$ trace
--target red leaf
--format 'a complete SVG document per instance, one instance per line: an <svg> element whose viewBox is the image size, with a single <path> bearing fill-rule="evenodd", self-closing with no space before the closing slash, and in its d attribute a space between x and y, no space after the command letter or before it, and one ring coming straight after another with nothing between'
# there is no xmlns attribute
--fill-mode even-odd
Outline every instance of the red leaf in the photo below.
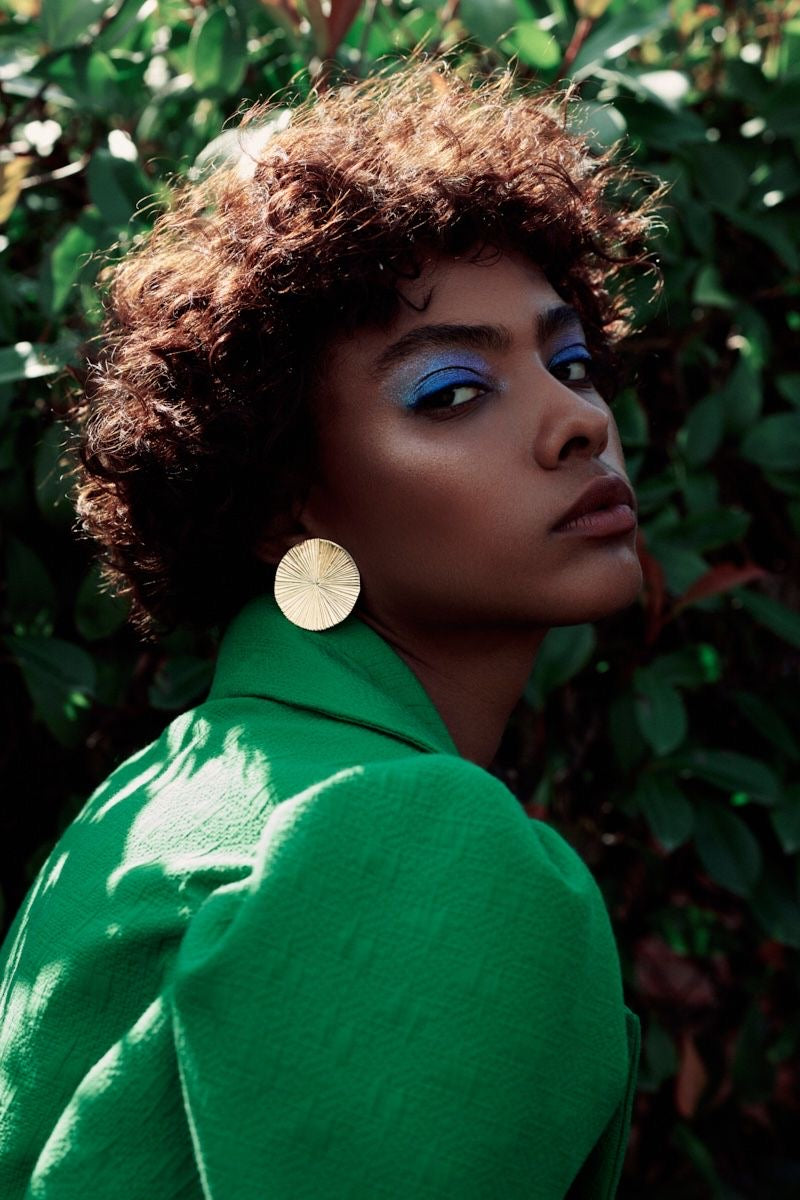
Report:
<svg viewBox="0 0 800 1200"><path fill-rule="evenodd" d="M658 935L644 937L637 945L635 969L637 990L643 998L653 1002L666 1004L672 1009L684 1012L689 1008L695 1011L717 1007L717 994L713 982L703 970L691 959L676 952Z"/></svg>
<svg viewBox="0 0 800 1200"><path fill-rule="evenodd" d="M674 1094L676 1111L684 1118L691 1118L696 1111L700 1099L708 1081L706 1069L690 1034L683 1034L681 1040L678 1071L676 1076Z"/></svg>
<svg viewBox="0 0 800 1200"><path fill-rule="evenodd" d="M694 583L683 596L676 600L672 607L672 615L674 615L687 605L704 598L723 593L737 587L765 577L769 574L765 569L754 563L747 563L742 566L731 563L722 563L714 566Z"/></svg>
<svg viewBox="0 0 800 1200"><path fill-rule="evenodd" d="M646 548L645 534L639 528L637 536L637 553L642 567L643 577L643 593L644 605L647 618L646 641L649 646L655 641L663 625L666 600L666 587L664 571L657 559Z"/></svg>
<svg viewBox="0 0 800 1200"><path fill-rule="evenodd" d="M325 52L327 57L332 56L353 22L361 5L361 0L331 0L330 14L327 23L327 41Z"/></svg>

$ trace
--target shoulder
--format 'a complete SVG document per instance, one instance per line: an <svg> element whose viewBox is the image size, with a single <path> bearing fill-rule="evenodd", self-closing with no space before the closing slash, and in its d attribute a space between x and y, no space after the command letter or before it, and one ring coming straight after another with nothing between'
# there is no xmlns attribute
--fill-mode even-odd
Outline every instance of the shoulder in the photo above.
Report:
<svg viewBox="0 0 800 1200"><path fill-rule="evenodd" d="M494 848L518 844L529 855L535 852L556 871L575 871L581 876L590 874L578 855L554 829L527 815L520 802L501 781L476 764L452 754L412 754L401 758L349 767L335 773L278 806L265 833L268 838L307 819L324 824L332 816L339 827L349 827L350 823L410 831L427 839L444 839L454 851L465 850L470 843L480 844L487 854Z"/></svg>
<svg viewBox="0 0 800 1200"><path fill-rule="evenodd" d="M508 788L485 770L455 755L418 754L341 770L275 807L266 823L248 889L276 886L280 874L301 872L319 887L326 880L335 889L351 887L358 896L371 888L385 896L403 892L418 897L427 895L435 906L447 900L463 914L478 914L484 904L525 926L580 929L610 950L611 932L603 897L584 861L556 830L528 816Z"/></svg>

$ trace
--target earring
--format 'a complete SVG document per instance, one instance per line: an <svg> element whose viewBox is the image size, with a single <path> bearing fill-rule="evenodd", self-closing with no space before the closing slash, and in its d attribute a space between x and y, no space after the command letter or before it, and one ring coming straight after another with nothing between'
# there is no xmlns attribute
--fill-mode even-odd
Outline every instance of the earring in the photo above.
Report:
<svg viewBox="0 0 800 1200"><path fill-rule="evenodd" d="M276 570L274 589L275 598L282 612L294 624L308 630L320 631L342 623L352 610L360 593L360 575L354 560L344 548L328 539L310 538L292 547L281 559Z"/></svg>

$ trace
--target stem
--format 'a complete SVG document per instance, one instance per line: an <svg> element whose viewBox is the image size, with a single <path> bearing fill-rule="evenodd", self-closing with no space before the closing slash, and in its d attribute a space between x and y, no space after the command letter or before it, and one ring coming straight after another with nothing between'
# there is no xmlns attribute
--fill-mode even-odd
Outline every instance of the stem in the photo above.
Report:
<svg viewBox="0 0 800 1200"><path fill-rule="evenodd" d="M556 76L556 80L563 78L570 70L574 61L592 29L595 23L594 19L583 15L577 22L569 43L565 51Z"/></svg>

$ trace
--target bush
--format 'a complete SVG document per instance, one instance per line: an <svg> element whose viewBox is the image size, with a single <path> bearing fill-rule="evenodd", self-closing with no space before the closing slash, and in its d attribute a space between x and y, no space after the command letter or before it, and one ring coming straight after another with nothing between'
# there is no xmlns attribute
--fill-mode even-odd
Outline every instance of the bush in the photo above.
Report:
<svg viewBox="0 0 800 1200"><path fill-rule="evenodd" d="M638 604L608 621L549 633L495 765L530 813L553 822L587 859L603 887L621 944L629 1004L642 1016L645 1038L635 1122L621 1196L790 1198L800 1193L800 1160L795 1141L800 1053L800 814L798 546L800 527L800 380L796 350L800 322L800 22L780 0L730 4L610 0L332 0L328 16L318 0L116 0L0 0L0 58L6 151L0 170L0 503L6 573L2 696L7 786L0 827L0 876L7 923L57 835L108 771L205 692L214 660L210 648L182 633L143 647L125 624L124 606L100 590L89 547L75 539L61 413L79 372L79 348L102 316L98 271L152 222L164 184L175 175L205 170L227 144L221 126L243 103L277 93L287 103L341 75L365 73L387 53L401 60L421 39L477 74L515 58L521 83L577 80L581 101L572 115L600 149L626 134L634 163L672 184L659 248L666 287L659 305L642 291L639 328L625 346L632 373L614 408L640 503L640 552L647 580Z"/></svg>

